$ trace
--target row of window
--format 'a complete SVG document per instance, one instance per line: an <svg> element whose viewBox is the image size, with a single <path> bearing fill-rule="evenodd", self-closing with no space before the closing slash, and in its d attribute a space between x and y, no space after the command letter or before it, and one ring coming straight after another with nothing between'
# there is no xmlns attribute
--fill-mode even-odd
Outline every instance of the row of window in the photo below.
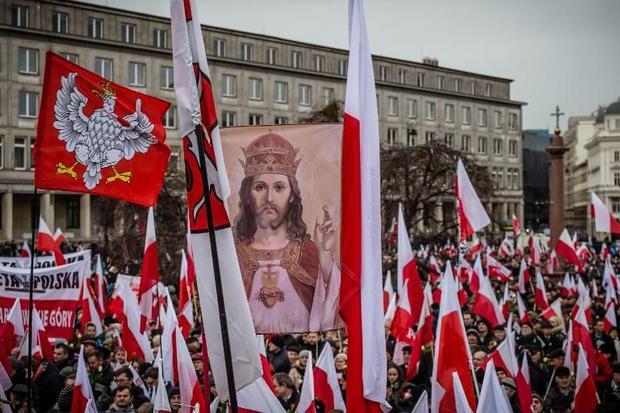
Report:
<svg viewBox="0 0 620 413"><path fill-rule="evenodd" d="M396 117L399 116L399 97L387 96L387 115ZM427 120L437 120L436 102L426 101L424 107L424 118ZM407 117L413 119L418 118L417 100L411 99L406 99L406 109ZM448 123L455 123L455 104L446 103L444 106L444 121ZM461 106L461 123L464 125L470 125L472 120L471 107L467 106ZM478 108L477 113L477 125L481 127L487 127L488 122L487 109ZM503 128L502 111L493 111L493 126L496 128ZM513 130L517 129L518 123L518 117L516 113L509 113L508 120L508 127Z"/></svg>
<svg viewBox="0 0 620 413"><path fill-rule="evenodd" d="M451 78L450 89L445 75L434 75L434 83L430 82L430 74L416 71L415 82L410 79L409 70L402 68L398 70L397 82L404 85L413 84L419 87L429 87L441 90L450 90L459 93L464 93L463 78ZM279 49L275 47L266 47L264 61L257 56L254 44L247 42L241 42L239 49L239 59L246 61L263 61L270 65L282 65L282 60ZM319 72L326 72L326 55L312 54L310 67L305 67L302 50L291 50L287 64L294 69L309 69ZM87 33L89 37L96 39L104 39L104 18L90 16L87 21L88 27ZM127 22L121 22L120 29L120 41L130 44L135 44L138 36L138 28L136 24ZM29 27L29 8L25 6L12 6L12 25L19 27ZM52 31L59 33L69 33L69 14L54 10L52 18ZM157 28L153 30L152 45L158 48L169 48L169 34L167 30ZM228 42L223 38L215 38L213 42L213 50L216 57L229 57ZM394 81L391 76L389 66L381 65L377 68L377 80L387 82ZM345 56L338 60L337 73L343 76L347 74L348 66ZM468 90L471 95L479 95L477 80L470 80ZM493 83L487 82L484 87L484 96L490 97L494 95Z"/></svg>
<svg viewBox="0 0 620 413"><path fill-rule="evenodd" d="M29 8L26 6L12 6L12 26L29 28ZM52 31L58 33L65 34L69 33L69 14L58 11L53 11L52 18ZM90 16L87 21L88 27L87 32L89 37L96 39L104 39L104 19ZM123 22L120 28L120 40L125 43L131 44L135 44L137 39L137 25L133 23ZM153 30L152 45L158 48L168 48L168 30L157 28Z"/></svg>
<svg viewBox="0 0 620 413"><path fill-rule="evenodd" d="M23 137L15 137L13 140L13 156L12 158L13 162L12 167L17 170L21 170L34 169L35 166L34 161L34 157L28 155L33 153L35 138ZM5 167L4 161L5 145L5 140L3 135L0 135L0 169Z"/></svg>
<svg viewBox="0 0 620 413"><path fill-rule="evenodd" d="M221 127L231 127L239 125L237 117L237 113L233 111L223 111L220 119L219 123ZM248 116L248 125L260 125L265 124L264 115L256 113L250 113ZM274 118L273 124L280 125L289 123L289 119L287 116L279 115L275 115Z"/></svg>
<svg viewBox="0 0 620 413"><path fill-rule="evenodd" d="M464 152L472 152L476 151L479 154L484 155L488 154L488 144L489 138L484 136L479 136L477 140L477 146L474 150L472 146L472 135L461 135L459 145L455 140L455 133L445 133L443 137L443 141L448 147L457 148ZM408 128L406 131L405 145L410 146L421 144L429 144L436 140L436 133L432 131L426 131L423 140L418 136L418 130L414 128ZM396 145L400 143L399 134L399 129L394 127L388 127L386 140L388 145ZM504 140L500 138L493 138L492 142L493 146L492 154L496 156L503 156L504 152ZM511 157L518 157L518 140L512 139L508 141L508 155Z"/></svg>
<svg viewBox="0 0 620 413"><path fill-rule="evenodd" d="M511 189L515 190L519 189L519 169L514 168L491 167L491 176L495 189Z"/></svg>

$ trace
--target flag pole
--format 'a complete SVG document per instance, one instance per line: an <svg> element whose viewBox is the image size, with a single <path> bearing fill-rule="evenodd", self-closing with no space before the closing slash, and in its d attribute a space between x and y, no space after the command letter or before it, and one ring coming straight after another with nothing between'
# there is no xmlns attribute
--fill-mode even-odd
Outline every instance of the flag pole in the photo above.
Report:
<svg viewBox="0 0 620 413"><path fill-rule="evenodd" d="M213 266L221 333L227 379L230 406L232 413L238 413L238 407L234 375L232 358L223 290L215 230L210 198L210 187L208 179L208 174L205 162L206 151L204 145L205 136L202 124L196 124L195 130L198 146L198 152L203 185L203 192L205 200L205 209L207 221L210 244L212 262Z"/></svg>
<svg viewBox="0 0 620 413"><path fill-rule="evenodd" d="M28 376L27 384L28 388L27 403L28 412L32 412L32 393L33 389L32 370L32 333L33 313L34 307L33 302L34 288L33 290L34 270L34 258L36 249L35 246L35 234L37 202L37 188L35 184L34 186L31 203L31 228L32 250L30 256L29 294L29 310L28 333L28 347L27 378Z"/></svg>

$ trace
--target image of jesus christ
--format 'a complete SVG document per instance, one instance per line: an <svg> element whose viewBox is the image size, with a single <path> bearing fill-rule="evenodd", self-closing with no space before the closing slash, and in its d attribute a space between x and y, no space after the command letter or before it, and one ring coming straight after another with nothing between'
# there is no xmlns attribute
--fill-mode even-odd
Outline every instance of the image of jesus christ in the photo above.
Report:
<svg viewBox="0 0 620 413"><path fill-rule="evenodd" d="M246 159L241 161L245 174L239 190L239 212L234 221L233 232L245 289L257 333L278 333L316 331L336 328L340 271L332 257L336 239L335 225L328 208L323 206L321 216L316 219L312 236L308 232L308 228L302 217L303 207L299 185L295 175L301 159L297 157L299 152L282 136L271 132L254 139L243 151Z"/></svg>

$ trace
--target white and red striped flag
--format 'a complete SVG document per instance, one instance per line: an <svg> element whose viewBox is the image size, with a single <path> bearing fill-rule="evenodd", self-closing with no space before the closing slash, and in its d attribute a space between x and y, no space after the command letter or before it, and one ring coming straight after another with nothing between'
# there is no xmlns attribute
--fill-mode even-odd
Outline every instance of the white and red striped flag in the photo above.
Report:
<svg viewBox="0 0 620 413"><path fill-rule="evenodd" d="M469 282L469 286L471 291L476 295L480 289L481 281L485 276L483 270L481 258L481 254L478 254L475 261Z"/></svg>
<svg viewBox="0 0 620 413"><path fill-rule="evenodd" d="M520 224L518 218L514 213L512 216L512 222L513 232L515 239L521 234L521 229Z"/></svg>
<svg viewBox="0 0 620 413"><path fill-rule="evenodd" d="M324 403L324 411L329 412L335 409L346 410L345 405L340 388L334 362L332 349L329 343L326 342L314 368L314 385L315 397Z"/></svg>
<svg viewBox="0 0 620 413"><path fill-rule="evenodd" d="M340 293L340 314L346 325L348 337L347 411L362 412L378 411L381 404L386 411L390 407L385 400L386 367L386 356L382 308L382 282L380 174L380 144L376 95L371 54L368 42L363 4L362 0L349 0L349 36L350 46L344 115L342 167L342 216L341 249L342 279Z"/></svg>
<svg viewBox="0 0 620 413"><path fill-rule="evenodd" d="M105 280L101 258L101 254L97 254L97 259L95 269L95 291L98 310L101 317L105 314L105 292L104 294L105 286Z"/></svg>
<svg viewBox="0 0 620 413"><path fill-rule="evenodd" d="M312 353L310 352L308 356L307 368L305 370L302 386L300 391L299 400L296 411L298 413L316 413L315 392L314 377L312 365Z"/></svg>
<svg viewBox="0 0 620 413"><path fill-rule="evenodd" d="M487 226L491 222L468 176L462 161L459 159L457 165L457 172L455 182L455 192L457 200L458 217L459 225L459 240L464 241L476 232Z"/></svg>
<svg viewBox="0 0 620 413"><path fill-rule="evenodd" d="M272 378L271 371L271 367L267 357L266 351L265 340L263 335L258 335L257 340L262 368L262 377L267 385L273 392L275 391Z"/></svg>
<svg viewBox="0 0 620 413"><path fill-rule="evenodd" d="M463 388L467 403L472 410L475 406L474 385L471 374L471 355L465 332L461 311L458 301L456 288L450 263L448 260L441 286L442 290L440 307L436 331L435 352L431 382L432 387L431 398L431 409L432 413L454 411L456 407L454 375L458 376Z"/></svg>
<svg viewBox="0 0 620 413"><path fill-rule="evenodd" d="M3 351L7 357L18 344L25 335L23 318L20 299L17 297L4 322L0 326L0 344L2 348L0 351Z"/></svg>
<svg viewBox="0 0 620 413"><path fill-rule="evenodd" d="M486 257L487 265L487 275L490 277L495 277L504 282L510 281L510 278L512 274L512 271L504 266L491 255L488 252Z"/></svg>
<svg viewBox="0 0 620 413"><path fill-rule="evenodd" d="M392 284L391 274L390 270L388 270L386 276L383 289L383 295L384 313L386 312L393 295L394 295L394 290Z"/></svg>
<svg viewBox="0 0 620 413"><path fill-rule="evenodd" d="M575 390L574 411L581 413L595 413L598 404L597 399L597 392L593 377L596 370L592 370L590 364L587 359L587 352L580 342L578 348L579 346L575 382Z"/></svg>
<svg viewBox="0 0 620 413"><path fill-rule="evenodd" d="M71 413L84 412L90 399L94 401L94 397L91 386L84 356L84 346L82 345L79 353L76 373L71 406Z"/></svg>
<svg viewBox="0 0 620 413"><path fill-rule="evenodd" d="M39 222L38 234L37 238L36 249L43 252L48 252L53 254L55 259L56 265L63 265L67 263L67 262L59 246L55 241L51 232L48 226L41 215Z"/></svg>
<svg viewBox="0 0 620 413"><path fill-rule="evenodd" d="M404 347L412 344L414 319L411 313L411 308L408 294L402 294L399 298L394 317L390 327L390 334L395 338L396 342L393 354L393 361L398 365L403 365L405 361L404 359L403 350ZM408 288L409 280L406 280L404 285L405 291Z"/></svg>
<svg viewBox="0 0 620 413"><path fill-rule="evenodd" d="M414 257L409 238L407 226L406 226L401 204L399 204L398 221L397 281L397 291L400 296L406 292L409 294L409 301L411 308L411 315L415 321L419 316L421 310L423 290L417 268L417 264ZM405 282L409 281L406 290L405 288Z"/></svg>
<svg viewBox="0 0 620 413"><path fill-rule="evenodd" d="M519 318L519 322L521 325L525 323L532 323L531 318L527 312L527 308L524 303L522 299L520 294L517 294L517 299Z"/></svg>
<svg viewBox="0 0 620 413"><path fill-rule="evenodd" d="M578 256L573 242L568 232L565 227L558 240L555 247L555 251L567 261L567 263L575 265L580 267L580 261Z"/></svg>
<svg viewBox="0 0 620 413"><path fill-rule="evenodd" d="M602 232L614 234L620 234L620 223L614 216L598 196L593 192L591 192L591 215L595 225L595 230L598 232Z"/></svg>
<svg viewBox="0 0 620 413"><path fill-rule="evenodd" d="M153 299L157 285L160 279L158 256L153 207L149 207L147 218L144 253L140 275L140 282L138 295L139 299L139 306L141 314L141 319L140 328L142 332L146 331L148 322L157 318L157 306L154 306Z"/></svg>
<svg viewBox="0 0 620 413"><path fill-rule="evenodd" d="M421 360L422 352L422 348L427 345L432 344L434 337L432 322L433 320L430 310L428 297L425 295L421 313L417 325L417 330L415 334L411 345L412 349L406 375L407 381L412 380L418 373L419 364Z"/></svg>
<svg viewBox="0 0 620 413"><path fill-rule="evenodd" d="M562 314L561 308L562 304L562 298L558 298L552 302L547 308L540 313L540 317L550 322L553 318L557 318L559 324L563 331L565 331L565 327Z"/></svg>
<svg viewBox="0 0 620 413"><path fill-rule="evenodd" d="M505 340L501 342L498 346L488 357L483 366L486 367L488 363L492 362L497 366L501 367L506 373L510 377L514 379L518 372L518 363L515 355L516 353L516 345L514 336L514 332L510 331L506 335Z"/></svg>
<svg viewBox="0 0 620 413"><path fill-rule="evenodd" d="M45 359L51 362L53 359L53 347L39 314L35 306L33 306L32 329L32 349L31 353L33 357L40 359L38 360ZM19 358L26 356L28 356L28 347L27 340L20 350Z"/></svg>
<svg viewBox="0 0 620 413"><path fill-rule="evenodd" d="M27 240L24 240L20 252L20 256L23 257L30 257L32 253L28 242Z"/></svg>
<svg viewBox="0 0 620 413"><path fill-rule="evenodd" d="M497 326L503 324L505 320L496 298L495 294L488 277L483 277L480 289L475 296L475 300L470 312L478 315L488 321L493 326Z"/></svg>
<svg viewBox="0 0 620 413"><path fill-rule="evenodd" d="M221 296L226 314L226 327L228 331L231 357L234 363L234 375L236 392L261 377L262 371L258 348L248 302L242 298L245 294L228 214L225 204L230 192L224 159L215 103L196 0L171 0L171 16L175 91L186 166L187 194L189 217L190 244L192 248L208 353L217 391L222 401L227 401L233 389L229 389L225 364L223 336L215 277L221 273ZM214 260L216 249L219 267L215 269ZM216 241L212 246L211 237ZM377 293L381 291L380 284Z"/></svg>
<svg viewBox="0 0 620 413"><path fill-rule="evenodd" d="M152 401L154 406L153 407L153 413L173 413L170 405L163 374L163 370L161 360L159 360L158 365L158 377L157 386L154 398Z"/></svg>
<svg viewBox="0 0 620 413"><path fill-rule="evenodd" d="M60 247L65 240L64 234L60 228L56 228L56 229L53 235L53 238L57 245Z"/></svg>
<svg viewBox="0 0 620 413"><path fill-rule="evenodd" d="M615 294L613 296L611 290L606 290L605 308L606 310L604 320L604 330L608 335L613 328L617 328L616 305L614 300Z"/></svg>
<svg viewBox="0 0 620 413"><path fill-rule="evenodd" d="M178 308L178 322L184 338L188 339L190 331L194 328L194 323L193 304L191 300L191 287L189 282L188 269L188 263L185 251L182 249L181 266L179 279Z"/></svg>
<svg viewBox="0 0 620 413"><path fill-rule="evenodd" d="M574 350L573 341L573 324L572 320L573 319L569 320L569 325L567 333L566 338L563 344L563 350L565 353L564 367L568 367L571 372L571 375L574 371L574 366L573 364L576 359Z"/></svg>
<svg viewBox="0 0 620 413"><path fill-rule="evenodd" d="M452 372L452 387L454 395L454 407L450 410L439 410L440 413L446 412L463 413L472 413L471 400L469 396L465 391L462 384L460 376L457 372ZM432 402L431 403L431 412L435 413L434 412Z"/></svg>
<svg viewBox="0 0 620 413"><path fill-rule="evenodd" d="M601 247L600 254L601 259L605 260L606 258L610 256L609 248L608 248L606 243L603 242Z"/></svg>
<svg viewBox="0 0 620 413"><path fill-rule="evenodd" d="M512 409L505 393L499 382L495 368L492 361L487 366L485 372L477 408L477 413L486 413L490 412L499 413L512 413Z"/></svg>
<svg viewBox="0 0 620 413"><path fill-rule="evenodd" d="M92 293L88 280L85 280L82 289L81 307L82 315L80 320L81 328L83 335L86 331L86 327L89 323L95 326L96 334L98 336L103 332L102 323L99 313L92 295Z"/></svg>
<svg viewBox="0 0 620 413"><path fill-rule="evenodd" d="M504 289L504 293L502 298L500 301L499 306L503 316L505 320L507 320L510 313L511 304L510 299L510 288L509 290L510 285L506 282Z"/></svg>
<svg viewBox="0 0 620 413"><path fill-rule="evenodd" d="M531 274L527 265L524 259L522 257L520 265L518 279L518 285L519 293L524 294L526 293L526 285L532 278Z"/></svg>
<svg viewBox="0 0 620 413"><path fill-rule="evenodd" d="M529 369L528 354L523 354L520 370L515 378L515 383L517 387L517 392L521 408L521 412L531 412L532 400L532 393Z"/></svg>
<svg viewBox="0 0 620 413"><path fill-rule="evenodd" d="M153 360L152 350L147 336L140 330L141 315L136 296L127 283L117 279L115 295L115 298L120 301L120 308L122 308L122 314L117 315L122 326L121 335L122 335L123 345L127 351L129 360L135 358L149 362Z"/></svg>
<svg viewBox="0 0 620 413"><path fill-rule="evenodd" d="M535 273L536 273L535 296L535 303L537 307L543 310L547 309L549 305L544 282L542 274L539 268L536 268Z"/></svg>
<svg viewBox="0 0 620 413"><path fill-rule="evenodd" d="M584 306L582 305L578 310L572 324L573 334L572 339L573 345L578 345L584 349L589 371L592 375L597 373L596 360L596 351L593 345L588 323L586 319Z"/></svg>
<svg viewBox="0 0 620 413"><path fill-rule="evenodd" d="M189 351L179 328L175 328L175 335L176 365L174 366L177 370L179 379L178 386L180 389L181 403L182 405L178 413L207 413L208 409L208 404L204 397ZM196 405L199 405L199 409L195 409Z"/></svg>

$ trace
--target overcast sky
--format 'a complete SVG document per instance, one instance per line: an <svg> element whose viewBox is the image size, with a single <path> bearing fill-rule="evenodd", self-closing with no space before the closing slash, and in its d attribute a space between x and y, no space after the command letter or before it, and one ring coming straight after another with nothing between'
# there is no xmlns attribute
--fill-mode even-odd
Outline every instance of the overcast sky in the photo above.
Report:
<svg viewBox="0 0 620 413"><path fill-rule="evenodd" d="M568 116L587 115L600 104L608 104L620 97L620 0L366 0L366 11L371 48L374 54L419 61L425 56L437 57L441 66L514 79L511 89L513 99L529 103L524 108L524 128L553 128L554 120L549 116L557 103ZM347 49L347 0L199 0L201 23ZM163 0L84 0L88 2L169 17L169 1ZM561 126L567 125L565 116Z"/></svg>

